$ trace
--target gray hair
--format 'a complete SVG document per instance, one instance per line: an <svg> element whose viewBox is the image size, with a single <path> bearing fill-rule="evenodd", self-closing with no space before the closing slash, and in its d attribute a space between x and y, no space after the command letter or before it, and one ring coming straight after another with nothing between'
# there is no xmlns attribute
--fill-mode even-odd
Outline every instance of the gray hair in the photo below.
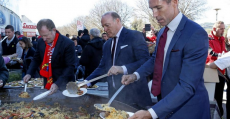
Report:
<svg viewBox="0 0 230 119"><path fill-rule="evenodd" d="M102 17L107 15L111 15L114 21L115 20L118 18L121 22L121 18L118 14L118 13L111 11L107 12L106 13L102 15Z"/></svg>
<svg viewBox="0 0 230 119"><path fill-rule="evenodd" d="M213 28L218 28L219 26L220 25L225 23L222 21L216 21L214 25L213 24Z"/></svg>
<svg viewBox="0 0 230 119"><path fill-rule="evenodd" d="M54 22L50 19L42 19L37 23L37 27L38 31L41 30L42 26L46 26L49 31L50 29L50 31L54 28L56 28Z"/></svg>
<svg viewBox="0 0 230 119"><path fill-rule="evenodd" d="M93 36L94 37L100 37L100 30L96 28L92 28L92 30L91 28L89 34Z"/></svg>

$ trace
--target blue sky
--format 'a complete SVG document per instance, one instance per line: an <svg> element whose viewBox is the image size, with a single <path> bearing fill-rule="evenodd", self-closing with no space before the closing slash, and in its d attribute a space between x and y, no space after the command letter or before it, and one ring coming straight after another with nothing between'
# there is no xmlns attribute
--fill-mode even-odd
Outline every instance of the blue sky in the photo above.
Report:
<svg viewBox="0 0 230 119"><path fill-rule="evenodd" d="M37 23L40 19L44 18L48 18L52 19L55 23L57 27L60 26L70 23L72 20L78 16L84 15L88 15L91 8L93 8L94 4L98 3L101 0L21 0L19 11L20 15L25 15L31 20L35 23ZM215 22L216 16L216 12L212 9L217 8L222 8L219 12L218 20L221 20L228 24L230 24L230 13L229 15L230 9L230 0L207 0L207 6L210 8L202 15L201 19L195 21L199 23L208 22ZM135 6L135 0L121 0L127 3L131 6Z"/></svg>

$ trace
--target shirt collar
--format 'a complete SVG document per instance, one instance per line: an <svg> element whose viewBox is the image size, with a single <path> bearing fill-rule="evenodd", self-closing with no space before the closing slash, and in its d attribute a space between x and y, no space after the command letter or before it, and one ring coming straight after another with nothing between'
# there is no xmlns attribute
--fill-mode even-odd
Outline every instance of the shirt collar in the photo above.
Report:
<svg viewBox="0 0 230 119"><path fill-rule="evenodd" d="M123 28L123 26L122 26L119 31L116 35L116 36L118 39Z"/></svg>
<svg viewBox="0 0 230 119"><path fill-rule="evenodd" d="M167 26L170 30L174 32L177 28L178 27L181 20L183 16L181 12L179 12L179 13Z"/></svg>
<svg viewBox="0 0 230 119"><path fill-rule="evenodd" d="M11 40L7 40L9 39L7 37L6 43L8 43L8 44L12 42L15 36L16 35L14 35Z"/></svg>

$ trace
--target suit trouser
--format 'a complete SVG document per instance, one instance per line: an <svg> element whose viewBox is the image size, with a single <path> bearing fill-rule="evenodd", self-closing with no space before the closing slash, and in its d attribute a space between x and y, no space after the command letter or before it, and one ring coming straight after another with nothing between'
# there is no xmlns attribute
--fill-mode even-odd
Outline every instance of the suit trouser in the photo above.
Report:
<svg viewBox="0 0 230 119"><path fill-rule="evenodd" d="M219 76L219 83L216 83L215 94L215 96L214 96L216 100L220 111L220 114L222 117L223 113L223 109L222 104L223 98L223 94L225 82L225 79L223 77Z"/></svg>
<svg viewBox="0 0 230 119"><path fill-rule="evenodd" d="M230 82L226 82L227 83L227 96L226 96L227 100L226 100L226 116L227 116L227 119L230 119L230 102L227 101L230 100ZM229 78L228 78L229 79ZM229 81L230 81L230 80Z"/></svg>

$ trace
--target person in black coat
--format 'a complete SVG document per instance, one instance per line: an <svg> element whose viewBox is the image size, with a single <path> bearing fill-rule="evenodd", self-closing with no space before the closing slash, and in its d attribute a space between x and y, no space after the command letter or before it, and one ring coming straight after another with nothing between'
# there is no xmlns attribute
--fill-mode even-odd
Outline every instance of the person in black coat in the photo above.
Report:
<svg viewBox="0 0 230 119"><path fill-rule="evenodd" d="M21 64L23 64L22 76L24 77L29 67L34 55L35 51L35 49L31 46L33 46L29 39L28 39L25 37L20 37L19 39L19 43L21 47L23 50L22 56L20 60L17 61ZM32 76L33 78L35 77L33 76Z"/></svg>
<svg viewBox="0 0 230 119"><path fill-rule="evenodd" d="M89 37L88 30L86 29L84 29L83 33L84 33L80 40L79 41L79 46L80 44L83 50L84 50L84 49L86 45L90 40L90 35Z"/></svg>
<svg viewBox="0 0 230 119"><path fill-rule="evenodd" d="M25 77L23 78L24 82L28 82L31 77L35 72L37 68L37 67L41 66L40 74L44 77L44 84L45 88L51 91L50 94L51 94L55 93L58 89L62 90L66 89L66 84L70 81L74 81L74 68L75 60L74 53L75 55L74 45L72 41L68 38L62 35L57 31L55 26L52 20L48 19L41 19L37 24L37 28L39 33L41 37L38 41L37 49L35 52L35 54Z"/></svg>
<svg viewBox="0 0 230 119"><path fill-rule="evenodd" d="M91 39L85 47L85 49L84 49L80 59L80 65L86 66L85 67L85 74L84 78L88 77L98 66L102 57L102 51L104 42L103 41L100 37L100 31L98 29L94 28L90 30L90 37ZM96 83L95 81L94 83Z"/></svg>
<svg viewBox="0 0 230 119"><path fill-rule="evenodd" d="M34 35L32 38L33 49L34 47L35 51L37 47L37 39Z"/></svg>
<svg viewBox="0 0 230 119"><path fill-rule="evenodd" d="M9 76L9 73L6 67L5 63L1 54L0 55L0 88L3 88L7 81Z"/></svg>
<svg viewBox="0 0 230 119"><path fill-rule="evenodd" d="M78 44L80 40L84 33L83 34L83 30L79 30L78 33L77 40Z"/></svg>
<svg viewBox="0 0 230 119"><path fill-rule="evenodd" d="M75 57L76 55L75 60L75 71L79 65L79 59L81 59L77 57L80 56L81 56L82 52L82 48L79 44L78 46L77 38L73 37L72 39L74 43L75 47Z"/></svg>

